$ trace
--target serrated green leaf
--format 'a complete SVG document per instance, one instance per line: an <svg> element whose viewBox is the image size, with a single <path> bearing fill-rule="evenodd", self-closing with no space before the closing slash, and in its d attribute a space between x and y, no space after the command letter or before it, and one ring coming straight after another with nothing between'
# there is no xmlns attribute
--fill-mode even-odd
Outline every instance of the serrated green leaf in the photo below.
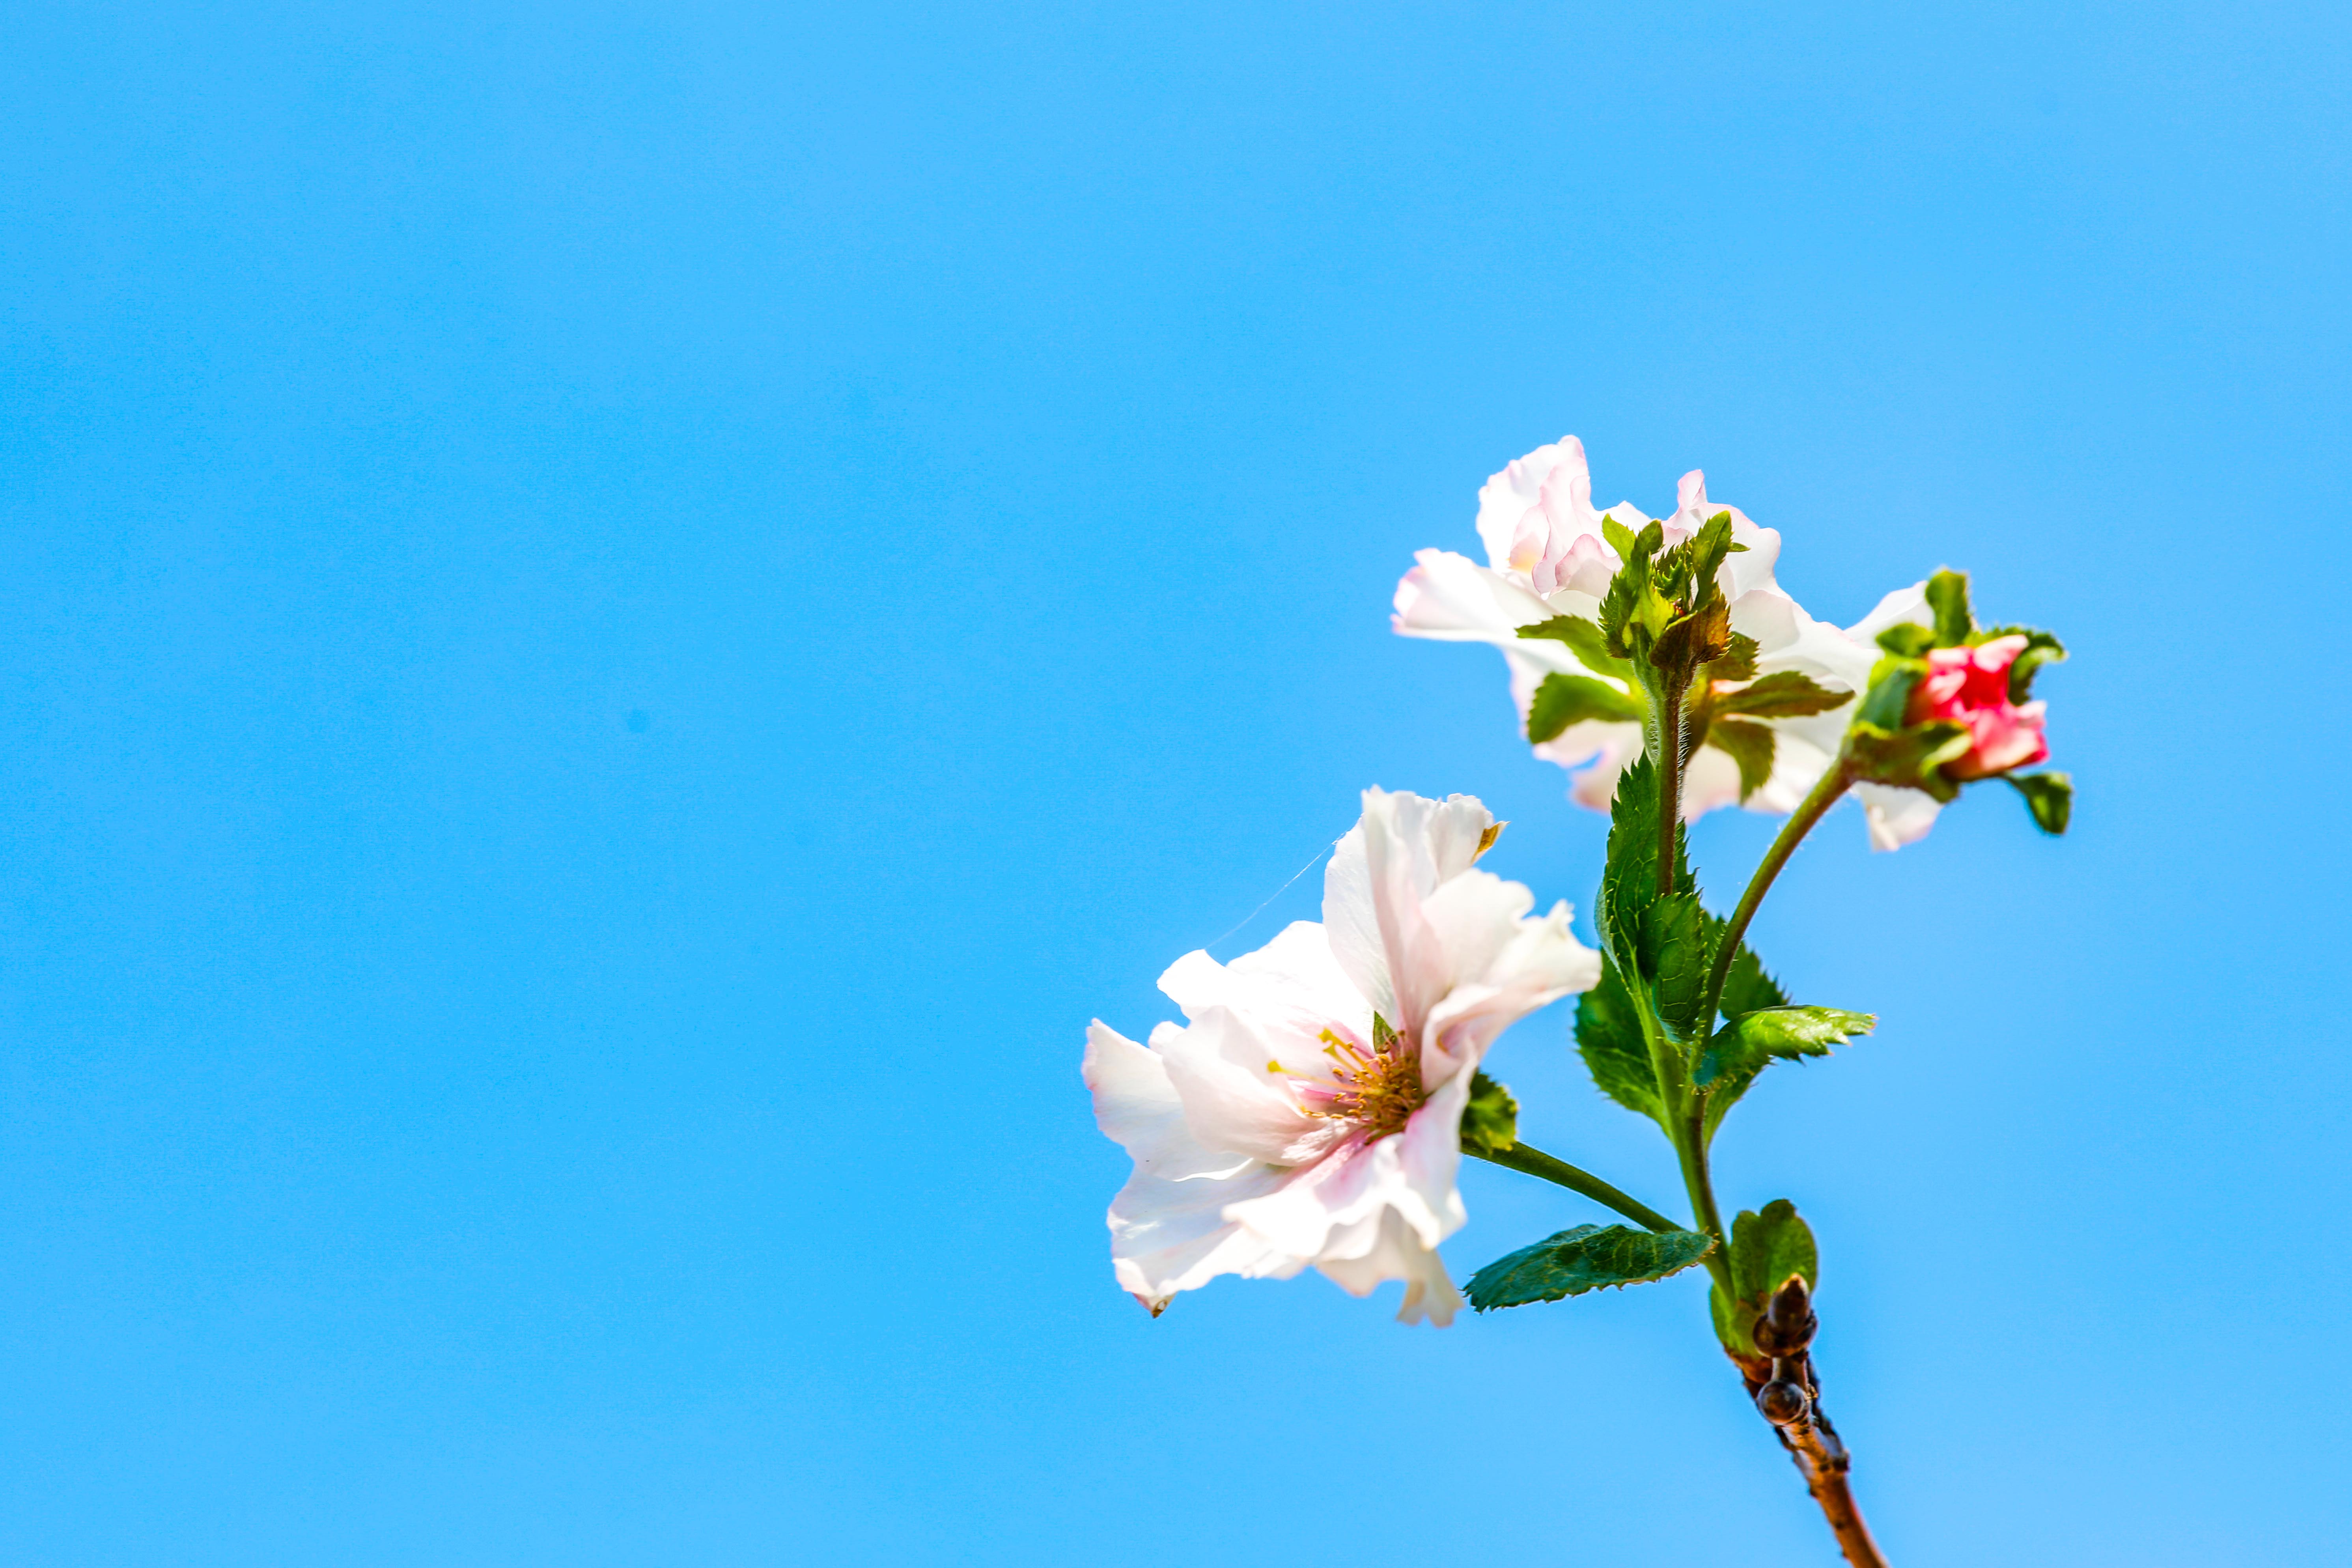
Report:
<svg viewBox="0 0 2352 1568"><path fill-rule="evenodd" d="M1623 1107L1658 1121L1663 1113L1657 1083L1638 1015L1617 964L1604 954L1601 982L1579 997L1573 1030L1579 1053L1599 1089Z"/></svg>
<svg viewBox="0 0 2352 1568"><path fill-rule="evenodd" d="M1966 646L1976 627L1970 606L1969 579L1966 574L1940 568L1926 584L1925 595L1935 620L1936 645L1939 647Z"/></svg>
<svg viewBox="0 0 2352 1568"><path fill-rule="evenodd" d="M1459 1139L1463 1152L1482 1157L1502 1152L1516 1145L1517 1101L1507 1088L1481 1070L1475 1073L1472 1088L1461 1119Z"/></svg>
<svg viewBox="0 0 2352 1568"><path fill-rule="evenodd" d="M1631 679L1631 666L1610 653L1605 635L1594 621L1577 616L1557 615L1545 621L1517 627L1517 636L1522 639L1557 640L1568 646L1580 662L1597 674Z"/></svg>
<svg viewBox="0 0 2352 1568"><path fill-rule="evenodd" d="M1604 541L1618 557L1621 564L1631 564L1636 557L1636 533L1615 518L1605 513L1601 517L1601 526Z"/></svg>
<svg viewBox="0 0 2352 1568"><path fill-rule="evenodd" d="M1472 1305L1480 1311L1577 1296L1597 1289L1614 1288L1664 1279L1698 1263L1715 1247L1712 1237L1687 1230L1652 1232L1618 1225L1586 1224L1568 1230L1489 1263L1472 1276L1465 1289Z"/></svg>
<svg viewBox="0 0 2352 1568"><path fill-rule="evenodd" d="M1743 1307L1759 1314L1771 1295L1792 1276L1802 1276L1810 1289L1818 1284L1817 1247L1809 1227L1788 1199L1769 1202L1761 1211L1741 1211L1735 1219L1730 1249L1731 1272Z"/></svg>
<svg viewBox="0 0 2352 1568"><path fill-rule="evenodd" d="M1937 645L1934 628L1913 622L1900 622L1879 632L1876 640L1878 647L1890 655L1905 658L1922 658Z"/></svg>
<svg viewBox="0 0 2352 1568"><path fill-rule="evenodd" d="M1716 718L1707 728L1705 742L1731 757L1739 770L1739 796L1743 802L1769 779L1777 743L1773 731L1764 725L1741 719Z"/></svg>
<svg viewBox="0 0 2352 1568"><path fill-rule="evenodd" d="M1553 672L1546 676L1532 696L1526 728L1527 738L1536 744L1555 739L1572 724L1591 721L1614 722L1641 721L1644 710L1635 699L1598 679Z"/></svg>
<svg viewBox="0 0 2352 1568"><path fill-rule="evenodd" d="M1921 790L1938 801L1948 803L1958 795L1958 785L1943 776L1939 766L1966 753L1972 741L1968 727L1955 722L1938 721L1892 731L1859 720L1850 728L1844 746L1857 779Z"/></svg>
<svg viewBox="0 0 2352 1568"><path fill-rule="evenodd" d="M1658 1017L1675 1039L1688 1040L1696 1030L1710 955L1706 913L1695 893L1680 892L1654 902L1643 914L1640 945L1642 974L1651 984Z"/></svg>
<svg viewBox="0 0 2352 1568"><path fill-rule="evenodd" d="M1747 1012L1734 1018L1709 1038L1693 1075L1693 1082L1705 1089L1734 1078L1751 1078L1771 1060L1828 1055L1832 1046L1874 1029L1874 1016L1826 1007L1783 1005Z"/></svg>
<svg viewBox="0 0 2352 1568"><path fill-rule="evenodd" d="M1690 553L1691 590L1694 600L1709 595L1719 596L1716 577L1731 549L1731 519L1727 510L1717 512L1689 542Z"/></svg>
<svg viewBox="0 0 2352 1568"><path fill-rule="evenodd" d="M1660 807L1657 773L1653 760L1645 754L1622 771L1612 800L1602 889L1597 910L1603 938L1624 968L1638 975L1643 968L1638 954L1642 916L1656 897ZM1678 854L1685 834L1678 823L1675 837Z"/></svg>
<svg viewBox="0 0 2352 1568"><path fill-rule="evenodd" d="M1702 672L1703 678L1708 681L1743 682L1756 678L1759 646L1754 638L1735 631L1731 635L1728 647L1724 655L1707 664Z"/></svg>
<svg viewBox="0 0 2352 1568"><path fill-rule="evenodd" d="M1832 691L1798 671L1785 670L1769 673L1737 689L1714 693L1712 710L1718 714L1738 714L1762 719L1792 718L1829 711L1853 700L1852 691Z"/></svg>
<svg viewBox="0 0 2352 1568"><path fill-rule="evenodd" d="M2061 772L2049 772L2039 773L2005 775L2006 781L2022 795L2035 822L2042 831L2053 836L2063 835L2070 826L2074 790L2070 774Z"/></svg>
<svg viewBox="0 0 2352 1568"><path fill-rule="evenodd" d="M1790 999L1763 967L1758 955L1743 942L1730 963L1718 1007L1726 1019L1762 1008L1789 1005ZM1708 916L1711 950L1720 942L1727 924L1720 917Z"/></svg>

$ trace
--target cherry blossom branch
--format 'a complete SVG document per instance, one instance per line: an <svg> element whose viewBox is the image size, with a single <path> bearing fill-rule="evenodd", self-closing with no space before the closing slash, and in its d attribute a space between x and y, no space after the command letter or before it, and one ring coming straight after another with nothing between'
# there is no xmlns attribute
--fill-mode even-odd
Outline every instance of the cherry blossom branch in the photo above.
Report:
<svg viewBox="0 0 2352 1568"><path fill-rule="evenodd" d="M1862 1517L1848 1481L1852 1458L1820 1405L1821 1389L1808 1349L1819 1325L1802 1277L1790 1279L1774 1296L1766 1314L1756 1321L1752 1336L1765 1354L1753 1360L1734 1355L1760 1413L1775 1426L1822 1513L1852 1568L1888 1568L1885 1559Z"/></svg>
<svg viewBox="0 0 2352 1568"><path fill-rule="evenodd" d="M1653 1231L1665 1233L1685 1228L1591 1173L1520 1142L1475 1157L1544 1179L1576 1192L1637 1222Z"/></svg>
<svg viewBox="0 0 2352 1568"><path fill-rule="evenodd" d="M1746 931L1782 868L1811 830L1854 782L1850 761L1843 752L1795 810L1760 863L1726 925L1709 973L1699 1016L1702 1029L1712 1029L1729 970Z"/></svg>

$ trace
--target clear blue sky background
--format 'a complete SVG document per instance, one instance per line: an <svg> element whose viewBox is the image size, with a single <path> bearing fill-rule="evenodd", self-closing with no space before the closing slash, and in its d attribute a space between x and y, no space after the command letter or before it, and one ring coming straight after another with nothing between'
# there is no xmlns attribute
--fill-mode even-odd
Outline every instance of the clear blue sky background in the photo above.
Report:
<svg viewBox="0 0 2352 1568"><path fill-rule="evenodd" d="M1231 928L1351 821L1361 785L1477 793L1515 823L1495 863L1586 906L1603 835L1516 739L1496 657L1391 637L1386 600L1416 546L1471 547L1475 489L1502 461L1569 430L1590 443L1602 495L1664 510L1685 468L1787 538L1780 580L1838 621L1942 563L1973 568L1990 612L2060 628L2077 657L2042 682L2083 803L2070 840L2040 840L2005 791L1973 795L1919 848L1872 858L1849 811L1802 855L1758 930L1800 997L1883 1013L1876 1038L1762 1084L1718 1145L1727 1198L1794 1197L1824 1243L1822 1368L1874 1520L1900 1564L2339 1564L2352 1555L2343 1025L2347 166L2352 30L2340 5L1427 6L1189 3L1118 5L13 6L1 55L0 794L0 1559L32 1564L1827 1563L1821 1521L1710 1342L1696 1279L1416 1331L1321 1281L1217 1284L1152 1322L1111 1284L1101 1214L1126 1162L1094 1129L1076 1068L1088 1016L1146 1032L1165 963ZM1530 1137L1664 1203L1675 1187L1663 1145L1581 1080L1555 1007L1498 1047ZM1476 1170L1455 1272L1596 1211L1503 1171ZM1768 838L1766 820L1719 816L1695 841L1719 901ZM1311 875L1214 950L1231 957L1316 907Z"/></svg>

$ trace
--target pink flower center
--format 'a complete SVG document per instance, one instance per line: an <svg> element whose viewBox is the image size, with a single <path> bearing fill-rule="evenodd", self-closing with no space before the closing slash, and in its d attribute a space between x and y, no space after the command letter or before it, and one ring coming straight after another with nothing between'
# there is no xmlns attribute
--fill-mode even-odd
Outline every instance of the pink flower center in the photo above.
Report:
<svg viewBox="0 0 2352 1568"><path fill-rule="evenodd" d="M1401 1037L1386 1028L1376 1029L1376 1044L1370 1049L1328 1027L1321 1034L1325 1054L1334 1062L1330 1079L1292 1079L1304 1109L1310 1117L1357 1123L1370 1142L1401 1131L1427 1099L1417 1052L1410 1050ZM1280 1071L1279 1064L1268 1063L1269 1071Z"/></svg>

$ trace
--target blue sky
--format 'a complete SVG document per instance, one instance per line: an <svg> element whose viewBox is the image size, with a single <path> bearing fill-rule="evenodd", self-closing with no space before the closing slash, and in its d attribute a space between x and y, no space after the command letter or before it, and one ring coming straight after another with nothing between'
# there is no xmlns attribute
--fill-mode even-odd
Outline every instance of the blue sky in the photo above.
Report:
<svg viewBox="0 0 2352 1568"><path fill-rule="evenodd" d="M2040 840L2006 794L1973 795L1919 847L1871 858L1849 810L1798 858L1756 931L1790 990L1885 1020L1842 1058L1770 1074L1717 1145L1727 1200L1795 1199L1822 1239L1821 1366L1874 1523L1900 1563L2338 1564L2352 1552L2341 947L2347 706L2335 672L2347 472L2347 20L2324 5L1584 6L20 6L10 14L1 122L0 1057L0 1557L37 1564L1417 1563L1486 1556L1613 1563L1826 1563L1821 1521L1711 1345L1696 1279L1414 1331L1322 1281L1216 1284L1152 1322L1111 1285L1101 1214L1126 1163L1094 1130L1076 1068L1089 1016L1144 1034L1166 963L1230 930L1349 823L1362 785L1477 793L1514 824L1490 864L1584 909L1603 834L1517 739L1495 656L1391 637L1386 600L1416 547L1471 548L1475 489L1504 460L1574 430L1606 500L1665 509L1685 469L1785 537L1780 582L1839 622L1940 563L1971 568L1989 613L2059 628L2076 656L2040 683L2082 799L2070 839ZM1496 1048L1531 1139L1665 1204L1664 1147L1583 1082L1555 1007ZM1596 1213L1567 1194L1476 1170L1454 1272ZM1694 836L1719 904L1769 838L1769 822L1725 813ZM1310 875L1213 948L1229 958L1316 907Z"/></svg>

